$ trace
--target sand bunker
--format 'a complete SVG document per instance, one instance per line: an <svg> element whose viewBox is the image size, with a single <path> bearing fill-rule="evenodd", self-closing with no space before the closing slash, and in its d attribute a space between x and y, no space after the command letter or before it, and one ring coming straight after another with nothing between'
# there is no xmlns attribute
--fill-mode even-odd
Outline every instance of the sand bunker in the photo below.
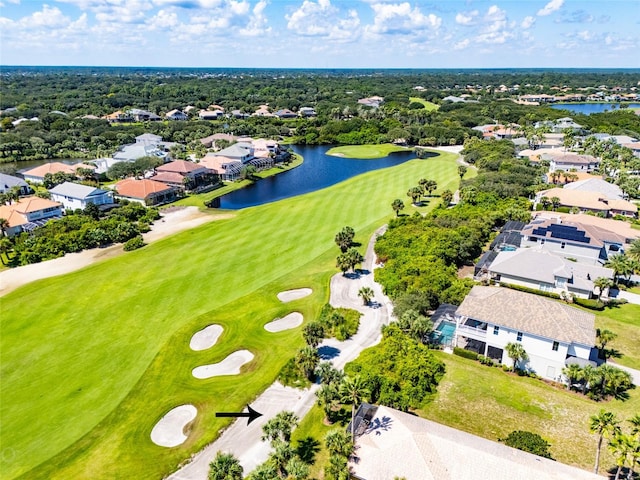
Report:
<svg viewBox="0 0 640 480"><path fill-rule="evenodd" d="M188 404L179 406L171 410L162 417L156 424L151 432L151 439L155 444L165 447L174 447L183 443L188 438L184 433L184 427L195 418L197 414L197 410L195 406Z"/></svg>
<svg viewBox="0 0 640 480"><path fill-rule="evenodd" d="M249 350L241 350L232 353L219 363L207 365L199 366L193 369L192 374L195 378L202 379L210 378L215 376L230 375L238 375L242 366L252 360L254 356Z"/></svg>
<svg viewBox="0 0 640 480"><path fill-rule="evenodd" d="M212 347L215 344L222 333L224 327L214 324L206 327L193 335L190 341L190 348L195 351L205 350Z"/></svg>
<svg viewBox="0 0 640 480"><path fill-rule="evenodd" d="M285 291L278 293L277 297L280 301L284 302L288 302L306 297L312 293L312 289L308 288L302 288L298 289Z"/></svg>
<svg viewBox="0 0 640 480"><path fill-rule="evenodd" d="M290 329L295 328L301 325L303 321L303 315L298 312L293 312L282 318L274 320L266 324L264 327L268 332L274 333Z"/></svg>

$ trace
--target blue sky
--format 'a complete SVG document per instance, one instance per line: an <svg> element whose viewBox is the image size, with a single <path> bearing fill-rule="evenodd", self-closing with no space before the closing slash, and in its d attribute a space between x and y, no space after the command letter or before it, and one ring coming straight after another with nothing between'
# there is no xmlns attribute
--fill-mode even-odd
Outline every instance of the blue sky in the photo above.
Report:
<svg viewBox="0 0 640 480"><path fill-rule="evenodd" d="M355 68L476 68L509 67L640 67L640 0L525 0L496 1L307 0L46 0L0 0L0 63L6 65L103 65L126 66Z"/></svg>

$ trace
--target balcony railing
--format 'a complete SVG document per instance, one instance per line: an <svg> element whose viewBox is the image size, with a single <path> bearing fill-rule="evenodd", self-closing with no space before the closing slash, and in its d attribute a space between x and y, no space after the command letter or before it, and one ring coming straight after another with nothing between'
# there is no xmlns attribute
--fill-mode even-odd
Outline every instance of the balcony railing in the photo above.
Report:
<svg viewBox="0 0 640 480"><path fill-rule="evenodd" d="M486 329L477 328L464 325L458 325L456 333L466 336L472 336L476 338L480 338L482 339L486 338L487 333Z"/></svg>

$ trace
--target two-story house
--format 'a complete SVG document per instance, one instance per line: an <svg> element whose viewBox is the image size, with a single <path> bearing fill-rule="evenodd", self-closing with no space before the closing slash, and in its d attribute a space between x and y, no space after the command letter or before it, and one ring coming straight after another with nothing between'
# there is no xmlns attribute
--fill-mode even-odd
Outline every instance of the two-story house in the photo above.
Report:
<svg viewBox="0 0 640 480"><path fill-rule="evenodd" d="M24 231L30 231L39 226L43 225L53 219L62 217L62 211L61 204L47 199L33 196L21 199L9 205L0 205L0 218L7 220L8 226L4 230L4 234L11 237Z"/></svg>
<svg viewBox="0 0 640 480"><path fill-rule="evenodd" d="M526 352L529 359L520 362L516 367L531 371L544 378L556 381L563 381L562 368L571 363L589 364L596 365L598 361L598 351L596 347L595 315L564 303L536 295L500 287L474 286L456 311L456 324L454 345L474 351L507 365L512 365L505 346L510 343L520 343Z"/></svg>
<svg viewBox="0 0 640 480"><path fill-rule="evenodd" d="M78 209L84 209L90 203L97 205L107 205L113 203L113 192L71 182L65 182L49 190L52 200L59 202L63 205L65 209L73 210Z"/></svg>

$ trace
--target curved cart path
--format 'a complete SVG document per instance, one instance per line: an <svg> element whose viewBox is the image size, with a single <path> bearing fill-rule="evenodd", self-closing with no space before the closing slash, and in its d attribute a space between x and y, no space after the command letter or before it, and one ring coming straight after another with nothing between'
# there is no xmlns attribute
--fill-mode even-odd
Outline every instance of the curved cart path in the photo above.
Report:
<svg viewBox="0 0 640 480"><path fill-rule="evenodd" d="M243 418L231 424L218 439L195 455L191 462L167 478L174 480L207 480L209 465L218 451L231 452L237 457L247 474L268 458L270 447L267 443L261 441L262 427L268 420L281 411L286 410L292 411L300 418L307 414L316 401L315 392L319 387L316 383L308 389L302 390L285 387L278 382L272 385L251 403L252 408L264 415L247 426L247 420ZM386 227L377 230L369 242L362 268L362 273L358 276L345 277L341 274L336 274L331 280L330 303L335 307L353 308L363 313L358 333L345 342L339 342L334 339L326 339L319 347L321 354L329 353L336 356L329 360L340 369L348 362L356 358L362 350L378 343L381 338L381 327L390 321L392 309L390 300L383 295L381 287L373 281L373 271L375 255L373 249L376 237L384 232ZM364 286L368 286L374 290L375 296L372 306L365 306L358 296L358 290Z"/></svg>

